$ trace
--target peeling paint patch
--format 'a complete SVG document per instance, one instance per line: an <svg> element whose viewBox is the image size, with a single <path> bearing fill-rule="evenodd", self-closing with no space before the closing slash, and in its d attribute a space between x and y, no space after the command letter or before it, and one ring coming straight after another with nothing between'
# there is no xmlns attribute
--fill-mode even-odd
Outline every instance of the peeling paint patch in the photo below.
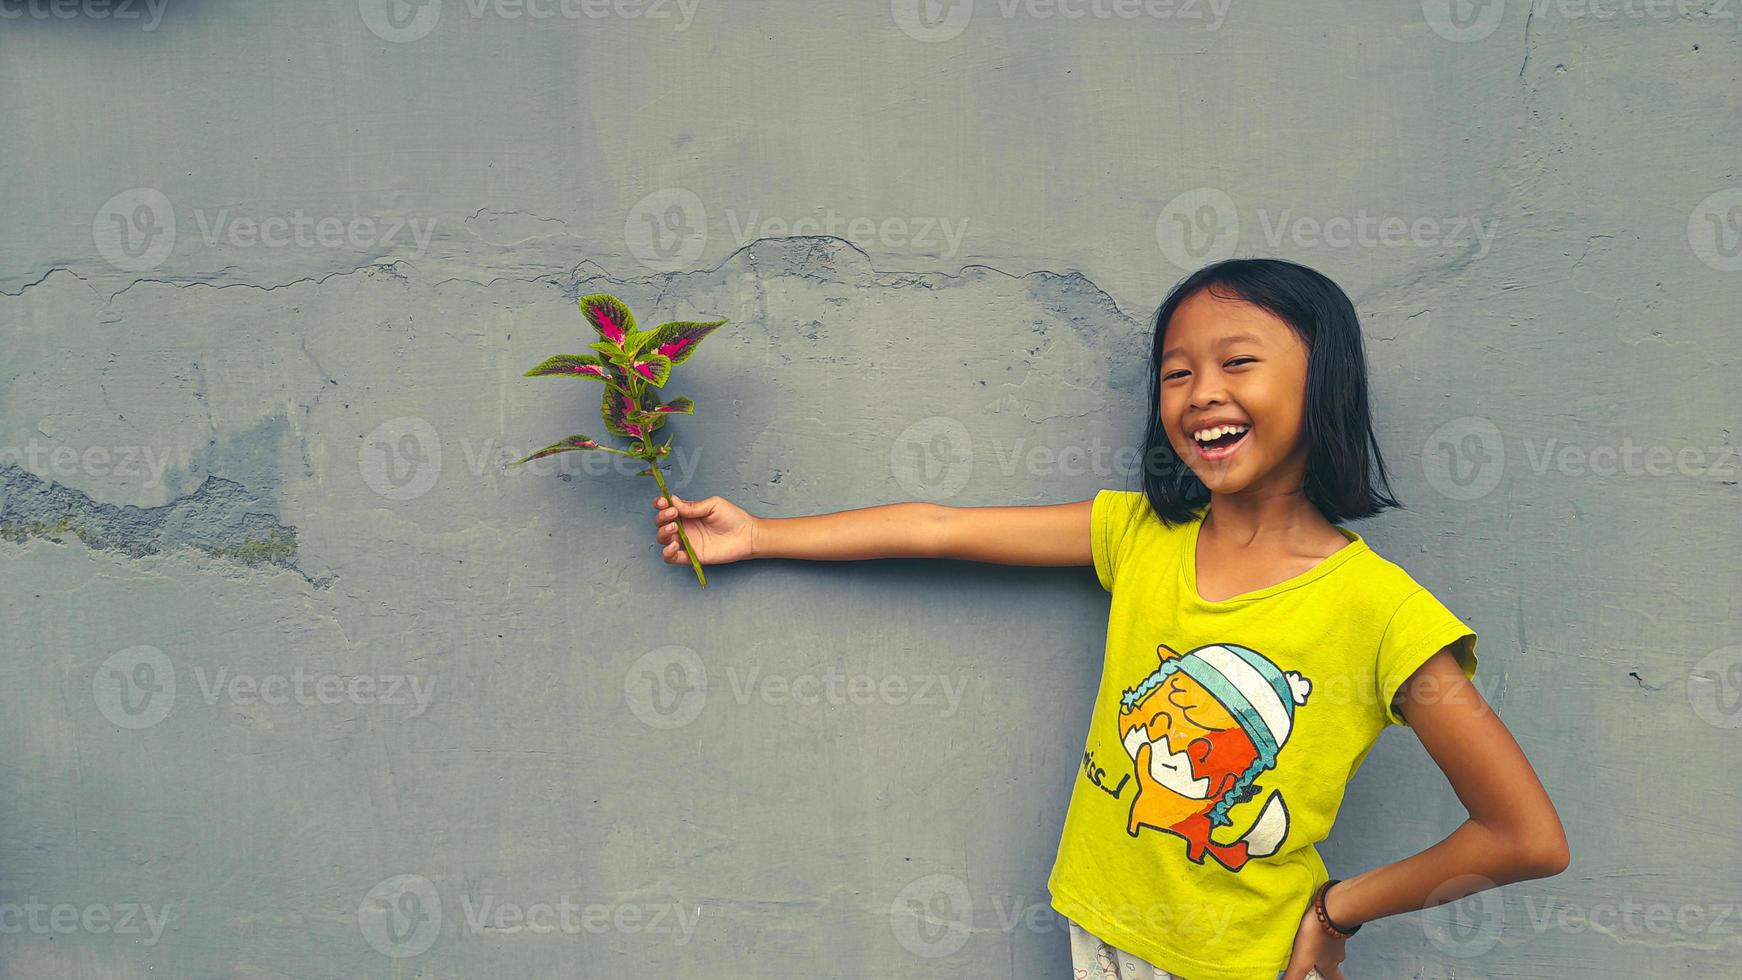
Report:
<svg viewBox="0 0 1742 980"><path fill-rule="evenodd" d="M0 464L0 538L16 543L34 537L59 541L61 535L73 534L92 549L117 551L137 559L186 547L251 566L272 565L297 571L297 529L280 523L265 503L238 483L209 475L196 490L158 507L119 506L99 503L80 491L36 476L16 464Z"/></svg>

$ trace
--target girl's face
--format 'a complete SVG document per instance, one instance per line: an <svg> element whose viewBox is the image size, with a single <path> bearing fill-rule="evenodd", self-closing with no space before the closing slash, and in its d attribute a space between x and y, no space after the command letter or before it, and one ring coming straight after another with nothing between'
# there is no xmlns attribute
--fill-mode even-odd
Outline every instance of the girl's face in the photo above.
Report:
<svg viewBox="0 0 1742 980"><path fill-rule="evenodd" d="M1165 329L1160 378L1160 413L1169 443L1212 493L1225 495L1249 491L1297 493L1304 483L1307 452L1303 429L1308 350L1286 322L1262 308L1238 299L1223 299L1201 288L1178 306ZM1247 430L1204 442L1196 434L1228 425Z"/></svg>

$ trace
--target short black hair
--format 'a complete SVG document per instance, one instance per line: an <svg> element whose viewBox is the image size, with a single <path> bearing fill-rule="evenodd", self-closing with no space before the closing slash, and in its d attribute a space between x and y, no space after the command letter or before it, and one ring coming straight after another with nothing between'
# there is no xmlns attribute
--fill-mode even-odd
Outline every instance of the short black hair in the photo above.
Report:
<svg viewBox="0 0 1742 980"><path fill-rule="evenodd" d="M1289 325L1309 351L1303 425L1308 451L1303 494L1333 524L1365 518L1402 504L1392 497L1380 448L1372 429L1363 338L1355 308L1343 290L1322 273L1290 261L1268 258L1240 258L1221 261L1196 271L1174 286L1155 316L1148 422L1142 458L1144 492L1157 516L1170 525L1191 521L1210 498L1210 491L1171 447L1162 421L1159 398L1164 333L1174 313L1184 301L1203 288L1223 299L1240 299L1269 311Z"/></svg>

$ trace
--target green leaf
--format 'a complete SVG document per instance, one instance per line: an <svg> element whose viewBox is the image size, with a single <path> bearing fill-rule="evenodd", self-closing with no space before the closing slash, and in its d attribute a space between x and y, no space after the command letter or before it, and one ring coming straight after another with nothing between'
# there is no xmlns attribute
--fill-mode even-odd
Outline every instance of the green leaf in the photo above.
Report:
<svg viewBox="0 0 1742 980"><path fill-rule="evenodd" d="M668 378L671 370L671 361L662 355L656 354L643 354L635 357L628 366L633 375L643 381L656 387L662 386Z"/></svg>
<svg viewBox="0 0 1742 980"><path fill-rule="evenodd" d="M620 346L627 337L635 331L636 327L634 318L628 307L615 297L608 294L593 294L579 298L579 306L587 320L595 327L602 339Z"/></svg>
<svg viewBox="0 0 1742 980"><path fill-rule="evenodd" d="M554 376L574 376L589 377L601 380L609 380L609 371L602 359L591 355L556 355L524 373L525 377Z"/></svg>
<svg viewBox="0 0 1742 980"><path fill-rule="evenodd" d="M650 430L645 417L651 407L651 393L644 391L639 403L623 391L607 388L602 399L601 412L608 430L615 434L629 438L643 438Z"/></svg>
<svg viewBox="0 0 1742 980"><path fill-rule="evenodd" d="M666 403L656 405L652 411L661 414L693 414L694 403L688 397L679 396Z"/></svg>
<svg viewBox="0 0 1742 980"><path fill-rule="evenodd" d="M529 461L568 451L599 449L599 445L596 441L585 435L573 435L533 453L509 465L518 466Z"/></svg>
<svg viewBox="0 0 1742 980"><path fill-rule="evenodd" d="M653 476L653 470L650 466L636 474L638 476Z"/></svg>
<svg viewBox="0 0 1742 980"><path fill-rule="evenodd" d="M590 344L589 348L598 352L605 358L613 362L620 362L625 359L625 352L612 342L606 341L601 341Z"/></svg>
<svg viewBox="0 0 1742 980"><path fill-rule="evenodd" d="M648 343L656 334L652 331L641 331L637 330L630 333L625 339L623 345L624 350L632 354L637 353L647 348Z"/></svg>
<svg viewBox="0 0 1742 980"><path fill-rule="evenodd" d="M669 358L672 364L681 364L691 355L702 340L714 330L729 321L719 320L704 322L678 321L664 324L651 331L652 339L646 349Z"/></svg>

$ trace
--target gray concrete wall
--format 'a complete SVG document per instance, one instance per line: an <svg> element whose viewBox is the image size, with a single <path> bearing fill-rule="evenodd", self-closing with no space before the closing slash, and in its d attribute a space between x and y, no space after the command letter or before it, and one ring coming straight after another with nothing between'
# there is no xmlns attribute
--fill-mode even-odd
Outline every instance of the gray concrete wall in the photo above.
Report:
<svg viewBox="0 0 1742 980"><path fill-rule="evenodd" d="M1575 865L1565 875L1368 927L1352 946L1352 976L1715 977L1736 971L1742 848L1737 422L1742 230L1738 3L1510 2L836 3L425 2L0 2L0 626L0 974L21 977L1065 977L1067 946L1044 889L1098 674L1107 605L1091 573L937 562L761 563L715 569L704 592L651 541L651 483L585 461L507 471L506 458L597 423L595 390L519 372L591 340L574 298L613 291L648 323L707 316L732 321L675 375L699 414L679 420L673 487L780 517L915 498L969 505L1076 500L1133 483L1129 457L1142 432L1146 316L1185 269L1224 254L1283 255L1325 270L1356 298L1367 330L1380 436L1408 508L1359 527L1479 630L1483 686L1534 761L1568 825ZM1407 856L1452 831L1463 812L1418 742L1393 730L1365 764L1324 854L1338 875Z"/></svg>

